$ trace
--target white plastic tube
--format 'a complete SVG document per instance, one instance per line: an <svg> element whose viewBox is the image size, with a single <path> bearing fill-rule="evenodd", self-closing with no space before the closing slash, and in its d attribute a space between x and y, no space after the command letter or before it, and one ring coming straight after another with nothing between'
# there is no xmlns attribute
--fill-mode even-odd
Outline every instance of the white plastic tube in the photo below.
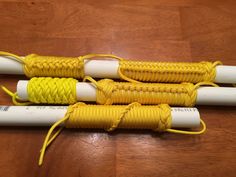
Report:
<svg viewBox="0 0 236 177"><path fill-rule="evenodd" d="M197 91L197 97L196 104L201 105L217 105L232 106L236 106L236 88L230 87L200 87Z"/></svg>
<svg viewBox="0 0 236 177"><path fill-rule="evenodd" d="M85 64L84 69L85 75L87 75L96 78L119 78L118 72L119 62L116 60L88 60L90 61L85 60ZM219 83L236 83L236 66L230 66L223 65L219 66L216 66L216 77L214 82ZM22 64L14 60L12 60L7 57L0 56L0 74L19 74L23 75L24 74L22 66Z"/></svg>
<svg viewBox="0 0 236 177"><path fill-rule="evenodd" d="M84 74L88 76L90 76L96 78L119 78L118 71L117 73L119 65L119 61L115 60L85 60L84 69Z"/></svg>
<svg viewBox="0 0 236 177"><path fill-rule="evenodd" d="M67 106L0 106L0 126L49 126L51 125L60 119L63 118L67 110ZM175 128L190 128L199 127L200 125L200 115L197 109L195 108L173 108L171 109L172 119L172 127Z"/></svg>
<svg viewBox="0 0 236 177"><path fill-rule="evenodd" d="M6 57L0 56L0 74L11 74L24 75L23 67L21 63L16 61L16 60L11 59L11 57Z"/></svg>
<svg viewBox="0 0 236 177"><path fill-rule="evenodd" d="M230 87L201 87L197 89L197 94L196 105L224 105L235 106L236 104L236 88ZM76 86L77 98L78 101L96 101L96 86L95 86L91 83L82 82L78 82ZM28 100L28 96L27 89L28 81L19 81L17 85L17 93L19 97L23 100L27 101Z"/></svg>
<svg viewBox="0 0 236 177"><path fill-rule="evenodd" d="M234 83L232 84L236 83L236 66L229 66L221 65L216 67L216 73L215 82L218 83Z"/></svg>

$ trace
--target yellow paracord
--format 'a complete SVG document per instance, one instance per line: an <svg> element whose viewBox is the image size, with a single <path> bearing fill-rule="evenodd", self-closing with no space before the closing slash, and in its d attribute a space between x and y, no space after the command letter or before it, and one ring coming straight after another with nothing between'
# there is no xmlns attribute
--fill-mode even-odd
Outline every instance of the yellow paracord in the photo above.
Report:
<svg viewBox="0 0 236 177"><path fill-rule="evenodd" d="M202 85L206 85L217 86L216 84L203 82L195 85L190 83L174 84L166 84L144 83L115 82L110 79L104 79L97 82L90 77L85 77L84 81L88 80L93 83L94 87L96 87L97 93L96 102L100 104L104 104L108 105L115 104L127 104L134 102L138 102L142 104L159 104L163 103L172 105L185 106L194 106L196 101L197 93L197 88ZM77 102L76 90L76 86L77 80L70 78L56 78L43 77L39 78L33 78L28 82L28 86L27 88L29 103L22 103L16 94L14 94L5 88L3 88L7 93L13 97L13 102L18 105L33 103L40 104L40 103L49 104L73 104Z"/></svg>
<svg viewBox="0 0 236 177"><path fill-rule="evenodd" d="M156 131L163 131L175 133L186 134L200 134L206 131L206 127L205 123L201 120L202 130L198 131L186 131L171 129L171 124L172 120L171 113L171 109L168 105L164 104L157 106L141 106L139 103L135 102L125 106L117 106L95 105L87 105L83 103L78 103L74 105L69 106L65 117L61 119L52 126L49 131L44 141L43 146L40 152L39 165L42 165L44 156L46 149L50 144L57 136L59 134L63 127L59 128L59 130L52 134L56 127L64 123L66 128L100 128L104 129L108 131L112 131L118 128L143 129L150 129Z"/></svg>
<svg viewBox="0 0 236 177"><path fill-rule="evenodd" d="M110 58L119 60L119 64L118 73L121 78L127 81L135 82L139 81L152 82L187 82L196 83L204 81L213 82L215 78L216 74L215 66L222 64L218 61L213 63L209 62L191 63L184 62L180 63L174 62L152 62L130 61L113 55L105 54L91 54L83 56L77 57L67 57L45 56L41 56L33 54L29 55L24 58L18 56L10 53L4 52L0 52L0 56L9 56L13 59L18 61L23 64L23 69L26 76L30 77L40 77L44 76L55 77L63 77L84 78L84 60L92 59L97 57L102 58Z"/></svg>
<svg viewBox="0 0 236 177"><path fill-rule="evenodd" d="M123 76L122 78L129 81L134 81L157 82L187 82L196 83L206 81L210 82L214 82L216 74L216 72L215 67L220 64L222 63L218 61L217 61L213 63L209 62L190 63L184 62L144 62L138 61L140 62L134 61L120 61L120 74L121 72Z"/></svg>
<svg viewBox="0 0 236 177"><path fill-rule="evenodd" d="M73 104L77 102L76 93L76 86L77 80L70 78L50 78L44 77L46 78L32 78L28 83L27 92L31 94L28 95L30 101L37 104L41 103L54 104Z"/></svg>

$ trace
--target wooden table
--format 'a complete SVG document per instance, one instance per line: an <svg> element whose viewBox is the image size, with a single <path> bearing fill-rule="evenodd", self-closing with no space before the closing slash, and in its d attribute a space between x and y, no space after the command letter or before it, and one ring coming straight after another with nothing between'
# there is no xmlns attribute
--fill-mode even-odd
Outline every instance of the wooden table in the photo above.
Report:
<svg viewBox="0 0 236 177"><path fill-rule="evenodd" d="M20 55L35 53L46 55L77 56L92 53L111 53L123 57L143 60L178 61L185 61L220 60L227 65L236 65L236 2L232 0L221 1L217 0L137 0L109 1L83 0L79 2L75 0L39 0L35 1L25 0L0 0L0 50L13 52ZM44 163L41 168L37 166L37 162L40 149L48 128L18 127L0 127L0 177L11 177L54 176L59 177L70 176L95 177L102 176L133 177L176 176L185 177L196 176L232 177L236 175L236 107L208 107L198 107L204 120L207 124L208 129L205 134L197 136L172 134L168 133L159 134L148 131L130 131L118 130L111 134L100 130L64 130L47 151ZM27 79L23 76L2 76L0 78L0 84L14 90L19 79ZM11 99L1 91L0 96L0 105L11 105Z"/></svg>

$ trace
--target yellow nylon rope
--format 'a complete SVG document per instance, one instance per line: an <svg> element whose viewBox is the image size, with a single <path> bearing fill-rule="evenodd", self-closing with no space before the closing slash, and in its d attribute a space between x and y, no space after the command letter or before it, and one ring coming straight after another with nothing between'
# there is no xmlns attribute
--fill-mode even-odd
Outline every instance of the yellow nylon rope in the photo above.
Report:
<svg viewBox="0 0 236 177"><path fill-rule="evenodd" d="M76 86L77 80L70 78L53 78L45 77L43 78L32 78L28 84L27 91L29 93L29 100L34 103L60 104L73 104L77 102L76 93Z"/></svg>
<svg viewBox="0 0 236 177"><path fill-rule="evenodd" d="M47 148L53 141L62 130L61 128L53 134L54 130L60 125L61 125L63 122L66 128L100 128L104 129L108 131L112 131L118 128L146 129L150 129L156 131L176 133L183 134L201 134L205 132L206 128L205 124L201 119L202 129L199 131L186 131L171 129L172 120L171 113L171 108L167 104L163 104L156 106L141 106L139 103L135 102L125 106L117 106L95 105L87 105L83 103L77 103L68 107L66 115L61 119L51 126L45 138L42 148L40 152L40 156L38 164L42 165L45 152Z"/></svg>
<svg viewBox="0 0 236 177"><path fill-rule="evenodd" d="M138 102L142 104L159 104L164 103L172 105L185 106L194 106L196 101L197 93L197 88L204 85L218 86L213 83L205 82L199 83L195 85L190 83L174 84L141 83L115 82L110 79L104 79L97 82L93 78L85 76L84 81L88 80L93 83L97 90L96 102L100 104L104 104L109 105L116 103L117 104L128 104L134 102ZM38 104L42 103L47 104L73 104L77 102L76 89L77 80L70 78L56 78L42 77L40 78L32 78L28 83L27 89L28 97L29 102L22 102L16 93L15 94L3 87L4 91L9 94L12 98L14 104L19 105L34 103Z"/></svg>
<svg viewBox="0 0 236 177"><path fill-rule="evenodd" d="M10 59L14 59L23 64L24 74L29 77L40 77L44 76L57 77L63 77L84 78L84 60L87 59L87 60L99 57L101 59L108 58L115 59L119 60L119 64L118 73L121 78L127 81L134 82L142 81L149 82L187 82L196 83L204 81L213 82L215 78L216 74L215 66L222 64L219 60L213 63L209 62L190 63L184 62L179 63L175 62L152 62L130 61L113 55L107 54L91 54L83 56L77 57L67 57L45 56L41 56L34 54L29 55L24 58L18 56L10 53L0 51L0 56L10 56L9 60Z"/></svg>
<svg viewBox="0 0 236 177"><path fill-rule="evenodd" d="M10 96L12 97L12 100L15 105L26 106L32 104L31 102L27 102L20 100L22 99L18 97L17 93L14 93L7 89L6 87L2 86L1 87L3 90L4 91Z"/></svg>
<svg viewBox="0 0 236 177"><path fill-rule="evenodd" d="M197 63L178 62L148 62L126 61L120 61L119 74L123 79L132 82L138 81L153 82L187 82L196 83L204 81L214 82L216 74L215 66L222 64L219 60L213 63L209 62L205 62L205 61Z"/></svg>

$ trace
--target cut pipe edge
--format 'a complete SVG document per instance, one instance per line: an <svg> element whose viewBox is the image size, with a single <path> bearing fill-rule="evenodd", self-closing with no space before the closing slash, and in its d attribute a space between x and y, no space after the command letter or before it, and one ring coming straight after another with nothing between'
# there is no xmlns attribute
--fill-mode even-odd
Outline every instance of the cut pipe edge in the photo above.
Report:
<svg viewBox="0 0 236 177"><path fill-rule="evenodd" d="M197 89L197 92L196 105L222 105L235 106L236 104L236 88L232 87L201 87ZM95 86L91 83L83 82L79 82L76 84L76 88L77 100L80 101L85 101L83 102L91 101L95 102L97 99L97 91L96 86ZM20 98L24 101L28 101L28 97L27 86L29 81L24 80L20 80L17 85L17 93Z"/></svg>
<svg viewBox="0 0 236 177"><path fill-rule="evenodd" d="M118 71L119 65L119 61L115 60L109 60L85 60L84 71L85 75L90 76L96 78L109 78L113 79L120 78ZM236 83L236 66L218 65L220 66L216 66L216 72L215 83L227 83L232 84ZM0 59L0 74L19 74L24 75L22 64L14 60L11 60L7 57L1 56Z"/></svg>
<svg viewBox="0 0 236 177"><path fill-rule="evenodd" d="M62 118L63 118L66 113L68 107L66 106L0 106L0 126L50 126L57 121ZM195 128L200 126L200 116L199 111L195 108L188 108L172 107L171 110L172 122L171 127L174 128Z"/></svg>

